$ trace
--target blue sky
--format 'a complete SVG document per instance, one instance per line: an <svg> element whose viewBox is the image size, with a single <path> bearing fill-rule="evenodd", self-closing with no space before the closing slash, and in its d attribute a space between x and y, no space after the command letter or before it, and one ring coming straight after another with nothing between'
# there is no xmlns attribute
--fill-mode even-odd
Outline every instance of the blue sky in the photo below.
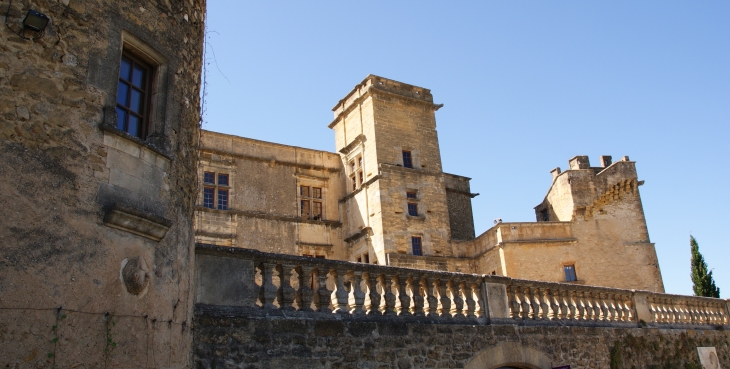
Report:
<svg viewBox="0 0 730 369"><path fill-rule="evenodd" d="M291 145L334 151L333 133L326 126L334 118L330 109L369 73L432 89L435 102L446 105L436 114L444 171L472 178L472 191L482 194L472 201L477 235L490 227L495 217L508 221L534 221L533 207L541 202L551 182L549 171L558 166L566 170L569 157L588 154L596 166L600 155L631 156L645 185L640 188L651 239L655 244L668 293L692 294L689 273L689 234L695 235L724 298L730 297L730 242L725 234L730 226L730 127L730 1L677 2L671 1L562 1L544 2L510 1L436 2L432 1L302 2L265 2L212 0L208 2L206 129Z"/></svg>

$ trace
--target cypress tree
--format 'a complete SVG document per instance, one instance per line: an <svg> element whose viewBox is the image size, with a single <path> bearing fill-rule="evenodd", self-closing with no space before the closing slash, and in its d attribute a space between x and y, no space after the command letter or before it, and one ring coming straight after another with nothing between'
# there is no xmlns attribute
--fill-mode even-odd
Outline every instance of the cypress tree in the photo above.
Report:
<svg viewBox="0 0 730 369"><path fill-rule="evenodd" d="M699 251L699 247L697 242L693 236L690 236L691 254L691 277L693 284L693 291L696 296L720 298L720 290L716 286L712 276L712 271L708 272L706 264L702 255Z"/></svg>

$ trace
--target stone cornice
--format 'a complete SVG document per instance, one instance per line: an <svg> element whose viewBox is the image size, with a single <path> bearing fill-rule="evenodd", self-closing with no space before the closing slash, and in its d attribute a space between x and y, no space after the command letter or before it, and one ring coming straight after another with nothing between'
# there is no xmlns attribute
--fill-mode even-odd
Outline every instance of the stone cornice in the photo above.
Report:
<svg viewBox="0 0 730 369"><path fill-rule="evenodd" d="M316 224L331 226L337 228L341 227L342 223L337 221L325 220L315 220L305 219L298 217L276 215L263 213L238 210L224 210L212 209L200 206L196 206L196 211L203 212L221 214L234 214L240 216L254 218L283 221L299 223Z"/></svg>
<svg viewBox="0 0 730 369"><path fill-rule="evenodd" d="M288 161L279 160L275 158L267 158L248 155L238 154L228 152L209 148L201 148L200 151L242 159L271 163L272 162L278 165L290 166L304 169L325 171L332 172L337 172L341 171L341 168L328 167L319 165L311 165Z"/></svg>

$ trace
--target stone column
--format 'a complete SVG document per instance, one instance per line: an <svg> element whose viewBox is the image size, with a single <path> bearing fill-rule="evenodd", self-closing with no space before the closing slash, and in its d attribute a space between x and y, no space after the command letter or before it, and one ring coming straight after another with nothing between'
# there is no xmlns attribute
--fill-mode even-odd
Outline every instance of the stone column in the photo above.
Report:
<svg viewBox="0 0 730 369"><path fill-rule="evenodd" d="M350 306L350 314L360 315L364 314L363 306L365 298L365 293L361 290L361 285L363 273L362 271L353 271L353 278L351 284L352 293L354 301L355 302L353 306Z"/></svg>
<svg viewBox="0 0 730 369"><path fill-rule="evenodd" d="M300 311L312 311L311 306L312 301L314 292L311 288L313 266L301 266L299 276L299 289L294 296Z"/></svg>
<svg viewBox="0 0 730 369"><path fill-rule="evenodd" d="M295 310L293 304L295 297L295 290L291 286L290 278L295 274L294 265L284 264L279 266L278 270L278 274L280 281L280 286L277 292L277 301L281 310Z"/></svg>
<svg viewBox="0 0 730 369"><path fill-rule="evenodd" d="M276 298L277 293L277 289L273 282L273 276L276 265L275 263L268 263L264 262L260 268L262 276L262 283L260 296L263 308L266 309L275 309L276 307L273 303Z"/></svg>

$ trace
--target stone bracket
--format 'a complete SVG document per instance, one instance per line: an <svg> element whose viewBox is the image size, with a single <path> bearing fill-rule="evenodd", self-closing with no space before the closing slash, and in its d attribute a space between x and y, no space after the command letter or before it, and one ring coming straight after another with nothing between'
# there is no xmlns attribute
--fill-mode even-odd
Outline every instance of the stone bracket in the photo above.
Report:
<svg viewBox="0 0 730 369"><path fill-rule="evenodd" d="M155 215L151 213L136 209L120 203L114 203L106 209L103 222L107 226L128 232L134 234L159 242L166 234L172 225L172 221Z"/></svg>

